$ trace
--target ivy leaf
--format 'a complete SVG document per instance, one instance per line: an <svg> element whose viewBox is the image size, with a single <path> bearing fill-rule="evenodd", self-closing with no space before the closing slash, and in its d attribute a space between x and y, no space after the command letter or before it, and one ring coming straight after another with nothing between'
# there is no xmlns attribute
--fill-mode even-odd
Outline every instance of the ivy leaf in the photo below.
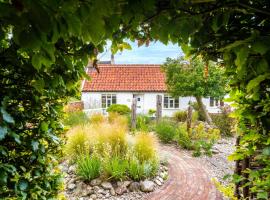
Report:
<svg viewBox="0 0 270 200"><path fill-rule="evenodd" d="M42 123L41 121L40 127L41 131L42 131L46 132L48 129L48 124L47 123L43 121Z"/></svg>
<svg viewBox="0 0 270 200"><path fill-rule="evenodd" d="M266 192L258 192L257 195L257 199L266 199L267 200L268 198L268 193Z"/></svg>
<svg viewBox="0 0 270 200"><path fill-rule="evenodd" d="M21 144L20 136L17 134L13 132L9 133L9 134L15 141L16 142L19 144Z"/></svg>
<svg viewBox="0 0 270 200"><path fill-rule="evenodd" d="M7 127L0 127L0 141L4 139L7 133Z"/></svg>
<svg viewBox="0 0 270 200"><path fill-rule="evenodd" d="M41 59L42 61L42 56L40 54L36 54L32 57L32 61L31 59L33 67L39 71L42 65Z"/></svg>
<svg viewBox="0 0 270 200"><path fill-rule="evenodd" d="M43 87L44 89L45 84L43 79L37 79L39 80L34 80L32 81L32 85L38 92L42 93Z"/></svg>
<svg viewBox="0 0 270 200"><path fill-rule="evenodd" d="M19 183L19 189L23 191L27 189L28 187L28 182L24 180L21 180Z"/></svg>
<svg viewBox="0 0 270 200"><path fill-rule="evenodd" d="M267 156L270 156L270 147L267 147L263 149L262 153Z"/></svg>
<svg viewBox="0 0 270 200"><path fill-rule="evenodd" d="M249 82L247 86L247 92L251 92L250 91L258 86L259 86L260 83L266 79L269 79L270 73L267 73L263 75L260 75L250 81Z"/></svg>
<svg viewBox="0 0 270 200"><path fill-rule="evenodd" d="M262 41L258 41L252 46L252 50L256 51L255 52L260 54L263 55L269 50L269 45L266 43Z"/></svg>
<svg viewBox="0 0 270 200"><path fill-rule="evenodd" d="M5 172L2 168L0 171L0 185L5 185L7 182L8 174L7 176L6 170Z"/></svg>
<svg viewBox="0 0 270 200"><path fill-rule="evenodd" d="M33 151L37 151L39 146L39 142L37 141L33 141L35 140L31 141L31 144Z"/></svg>
<svg viewBox="0 0 270 200"><path fill-rule="evenodd" d="M235 61L236 66L240 68L241 68L243 64L246 64L244 63L248 60L247 59L249 53L249 49L245 46L241 48L238 50L237 48L236 56L237 54L237 59Z"/></svg>
<svg viewBox="0 0 270 200"><path fill-rule="evenodd" d="M11 115L8 113L7 112L2 106L1 111L1 112L3 116L3 120L7 122L7 123L11 123L14 124L15 122Z"/></svg>

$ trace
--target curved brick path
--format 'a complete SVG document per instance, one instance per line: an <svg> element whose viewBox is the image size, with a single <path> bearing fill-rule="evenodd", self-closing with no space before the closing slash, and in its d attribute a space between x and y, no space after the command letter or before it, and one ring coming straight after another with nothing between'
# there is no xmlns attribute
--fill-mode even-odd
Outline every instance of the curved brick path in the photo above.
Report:
<svg viewBox="0 0 270 200"><path fill-rule="evenodd" d="M193 158L186 154L178 150L173 147L167 146L161 146L161 153L166 155L168 162L169 174L169 178L166 182L161 188L146 196L145 200L221 200L223 199L220 193L216 189L214 185L212 184L207 171L200 163Z"/></svg>

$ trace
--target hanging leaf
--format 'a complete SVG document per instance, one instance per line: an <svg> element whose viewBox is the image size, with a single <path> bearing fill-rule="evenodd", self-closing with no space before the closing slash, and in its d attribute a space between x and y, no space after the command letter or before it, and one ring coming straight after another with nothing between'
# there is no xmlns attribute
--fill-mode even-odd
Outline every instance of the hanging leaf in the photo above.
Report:
<svg viewBox="0 0 270 200"><path fill-rule="evenodd" d="M14 124L15 122L11 115L10 114L6 112L6 111L2 106L1 111L3 118L3 120L7 122L7 123L11 123Z"/></svg>
<svg viewBox="0 0 270 200"><path fill-rule="evenodd" d="M270 73L267 73L263 75L260 75L250 81L249 82L247 86L247 92L249 92L253 89L259 86L259 84L263 81L267 79L270 79Z"/></svg>
<svg viewBox="0 0 270 200"><path fill-rule="evenodd" d="M7 127L0 127L0 141L4 139L7 134Z"/></svg>

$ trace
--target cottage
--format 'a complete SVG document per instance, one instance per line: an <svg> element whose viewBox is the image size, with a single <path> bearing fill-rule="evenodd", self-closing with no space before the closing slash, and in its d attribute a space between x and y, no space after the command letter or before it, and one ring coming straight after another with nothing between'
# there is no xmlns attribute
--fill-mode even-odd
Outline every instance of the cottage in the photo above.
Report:
<svg viewBox="0 0 270 200"><path fill-rule="evenodd" d="M185 97L173 98L167 93L165 81L165 74L161 71L160 65L147 64L103 64L99 64L99 74L95 68L89 67L87 69L87 73L91 76L91 81L84 80L82 87L82 99L85 111L89 113L94 113L99 112L106 113L106 109L113 104L124 104L131 107L133 97L137 99L137 113L147 114L150 109L156 109L156 95L162 95L162 116L172 116L175 111L187 109L189 101L195 101L195 98L191 97ZM220 101L214 101L214 99L209 97L210 98L203 98L203 102L210 113L215 113L219 112Z"/></svg>

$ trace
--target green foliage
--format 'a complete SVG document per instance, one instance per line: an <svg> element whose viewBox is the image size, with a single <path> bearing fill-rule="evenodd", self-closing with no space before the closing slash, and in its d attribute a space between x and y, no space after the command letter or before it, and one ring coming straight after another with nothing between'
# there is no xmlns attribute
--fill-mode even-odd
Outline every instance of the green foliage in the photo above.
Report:
<svg viewBox="0 0 270 200"><path fill-rule="evenodd" d="M148 131L148 126L150 122L150 118L148 116L144 115L138 115L136 119L136 129L140 131Z"/></svg>
<svg viewBox="0 0 270 200"><path fill-rule="evenodd" d="M190 104L197 114L198 118L198 120L202 121L206 121L206 118L204 113L200 107L199 106L197 102L191 102Z"/></svg>
<svg viewBox="0 0 270 200"><path fill-rule="evenodd" d="M170 122L166 120L163 120L157 124L155 130L160 140L165 143L171 142L174 138L176 134L176 130L174 125Z"/></svg>
<svg viewBox="0 0 270 200"><path fill-rule="evenodd" d="M187 111L176 111L175 113L174 111L173 118L178 122L185 122L187 118Z"/></svg>
<svg viewBox="0 0 270 200"><path fill-rule="evenodd" d="M199 141L195 141L193 145L194 146L193 148L194 150L192 154L194 157L198 157L202 155L202 153L203 153L209 156L212 156L212 152L211 150L213 146L213 141L201 140L197 140Z"/></svg>
<svg viewBox="0 0 270 200"><path fill-rule="evenodd" d="M190 137L187 131L186 125L184 124L180 124L177 130L178 136L178 143L181 147L185 149L192 150L193 148L193 142Z"/></svg>
<svg viewBox="0 0 270 200"><path fill-rule="evenodd" d="M129 175L132 179L137 181L143 179L144 177L144 165L141 163L136 159L131 159L129 162L128 169L128 173Z"/></svg>
<svg viewBox="0 0 270 200"><path fill-rule="evenodd" d="M177 96L183 96L206 97L215 97L219 98L223 97L226 93L225 89L228 81L224 75L224 69L212 62L209 62L208 67L207 78L204 72L206 63L201 57L195 57L188 61L184 60L184 56L177 59L173 59L167 58L167 61L164 63L163 68L166 74L166 83L169 91L172 95Z"/></svg>
<svg viewBox="0 0 270 200"><path fill-rule="evenodd" d="M65 115L64 121L63 121L65 125L73 127L72 126L80 125L84 124L89 123L89 119L85 113L81 111L76 111L74 112L67 112Z"/></svg>
<svg viewBox="0 0 270 200"><path fill-rule="evenodd" d="M92 156L92 157L88 154L84 154L79 157L76 162L76 174L84 180L89 181L98 177L99 177L101 169L101 163L100 159L96 156Z"/></svg>
<svg viewBox="0 0 270 200"><path fill-rule="evenodd" d="M121 115L126 115L130 113L131 111L129 107L125 105L119 104L112 104L108 109L107 107L107 112L113 112L117 113Z"/></svg>
<svg viewBox="0 0 270 200"><path fill-rule="evenodd" d="M103 168L105 173L108 177L109 179L118 180L124 180L127 176L128 161L124 159L115 156L111 158L104 162L104 164Z"/></svg>
<svg viewBox="0 0 270 200"><path fill-rule="evenodd" d="M227 136L233 136L234 133L233 130L235 124L235 120L231 117L229 116L230 112L226 111L226 108L221 108L222 112L218 114L211 114L213 122L218 128L221 132L222 135Z"/></svg>
<svg viewBox="0 0 270 200"><path fill-rule="evenodd" d="M154 109L149 109L148 111L148 115L152 116L156 114L156 110Z"/></svg>

